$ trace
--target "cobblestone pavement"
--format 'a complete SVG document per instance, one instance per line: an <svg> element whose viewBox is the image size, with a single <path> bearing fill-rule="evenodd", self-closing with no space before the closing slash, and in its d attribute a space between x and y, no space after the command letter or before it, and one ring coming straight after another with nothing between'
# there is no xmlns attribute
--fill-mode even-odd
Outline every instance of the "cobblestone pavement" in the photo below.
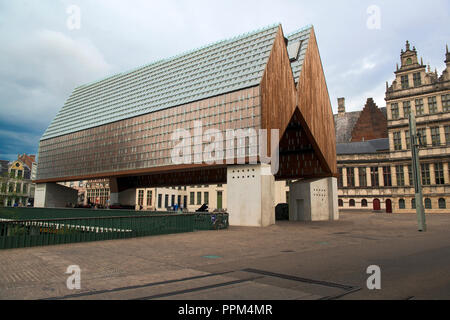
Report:
<svg viewBox="0 0 450 320"><path fill-rule="evenodd" d="M322 299L326 298L363 299L450 298L450 214L427 216L429 231L425 233L418 233L416 215L358 214L342 214L340 221L303 223L291 222L280 222L268 228L231 227L227 230L189 233L120 240L7 250L0 251L0 299L40 299L53 298L76 299ZM382 272L382 290L370 291L366 289L366 267L373 264L380 265ZM78 265L81 269L81 290L70 290L66 288L67 268L71 265Z"/></svg>

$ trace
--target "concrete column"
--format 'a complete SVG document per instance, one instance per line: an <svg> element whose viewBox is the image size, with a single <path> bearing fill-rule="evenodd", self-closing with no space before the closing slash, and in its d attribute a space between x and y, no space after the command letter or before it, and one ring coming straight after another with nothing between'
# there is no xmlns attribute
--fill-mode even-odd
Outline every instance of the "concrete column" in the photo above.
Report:
<svg viewBox="0 0 450 320"><path fill-rule="evenodd" d="M42 184L37 184L35 191L35 199L34 206L38 208L51 208L66 207L67 203L77 204L78 198L78 191L74 189L70 188L54 183L44 183Z"/></svg>
<svg viewBox="0 0 450 320"><path fill-rule="evenodd" d="M338 200L337 179L330 177L330 178L303 180L290 184L289 215L289 219L292 221L331 221L339 219L338 206Z"/></svg>
<svg viewBox="0 0 450 320"><path fill-rule="evenodd" d="M233 226L247 226L264 227L275 224L275 211L274 198L275 186L274 177L271 173L271 169L270 165L260 164L258 165L235 165L227 167L227 208L229 215L229 223Z"/></svg>
<svg viewBox="0 0 450 320"><path fill-rule="evenodd" d="M119 190L118 185L117 178L111 178L109 179L110 193L110 205L120 205L119 196Z"/></svg>

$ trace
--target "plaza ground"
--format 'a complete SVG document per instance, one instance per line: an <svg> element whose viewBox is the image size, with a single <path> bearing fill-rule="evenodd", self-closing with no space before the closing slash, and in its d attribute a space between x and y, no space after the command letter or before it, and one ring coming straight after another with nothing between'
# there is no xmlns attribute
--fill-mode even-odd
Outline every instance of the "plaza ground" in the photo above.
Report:
<svg viewBox="0 0 450 320"><path fill-rule="evenodd" d="M0 299L38 299L53 298L76 299L450 299L450 214L427 215L428 231L424 233L417 232L417 217L412 214L346 214L338 222L279 222L273 226L264 228L231 227L226 230L189 233L110 241L7 250L0 251ZM366 286L366 268L371 265L378 265L381 269L381 290L368 290ZM69 265L78 265L81 269L81 290L68 290L66 286L67 275L66 270Z"/></svg>

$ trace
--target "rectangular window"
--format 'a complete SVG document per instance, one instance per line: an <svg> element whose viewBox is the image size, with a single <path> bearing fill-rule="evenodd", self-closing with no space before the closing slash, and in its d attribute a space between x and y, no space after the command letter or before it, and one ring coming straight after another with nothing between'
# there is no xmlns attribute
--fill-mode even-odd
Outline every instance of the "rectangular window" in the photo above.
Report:
<svg viewBox="0 0 450 320"><path fill-rule="evenodd" d="M394 132L393 134L394 150L401 150L402 148L401 137L401 133L399 132Z"/></svg>
<svg viewBox="0 0 450 320"><path fill-rule="evenodd" d="M417 116L425 114L424 113L424 108L423 99L415 99L415 103L416 113Z"/></svg>
<svg viewBox="0 0 450 320"><path fill-rule="evenodd" d="M392 186L391 174L391 170L390 166L384 166L383 169L383 176L384 186Z"/></svg>
<svg viewBox="0 0 450 320"><path fill-rule="evenodd" d="M434 114L437 113L437 103L435 95L434 97L429 97L428 100L429 112L430 114Z"/></svg>
<svg viewBox="0 0 450 320"><path fill-rule="evenodd" d="M450 125L446 125L444 128L445 134L445 138L447 146L448 145L450 145Z"/></svg>
<svg viewBox="0 0 450 320"><path fill-rule="evenodd" d="M408 75L403 75L405 76L401 76L401 83L402 89L407 89L409 88L409 84Z"/></svg>
<svg viewBox="0 0 450 320"><path fill-rule="evenodd" d="M404 176L403 165L397 165L395 168L396 170L397 186L404 186L405 184Z"/></svg>
<svg viewBox="0 0 450 320"><path fill-rule="evenodd" d="M158 194L158 208L162 208L162 194Z"/></svg>
<svg viewBox="0 0 450 320"><path fill-rule="evenodd" d="M171 205L174 206L176 204L175 200L175 196L173 193L171 196Z"/></svg>
<svg viewBox="0 0 450 320"><path fill-rule="evenodd" d="M450 110L450 94L445 94L447 95L442 95L441 97L443 112L449 112Z"/></svg>
<svg viewBox="0 0 450 320"><path fill-rule="evenodd" d="M195 199L195 194L194 192L190 192L190 205L194 205L195 204L195 200L194 197Z"/></svg>
<svg viewBox="0 0 450 320"><path fill-rule="evenodd" d="M440 132L439 127L431 127L430 130L431 130L431 134L432 146L439 146L440 144Z"/></svg>
<svg viewBox="0 0 450 320"><path fill-rule="evenodd" d="M408 151L411 147L410 138L410 134L409 130L406 130L405 132L405 136L406 148Z"/></svg>
<svg viewBox="0 0 450 320"><path fill-rule="evenodd" d="M201 205L202 203L202 194L201 192L197 192L197 205Z"/></svg>
<svg viewBox="0 0 450 320"><path fill-rule="evenodd" d="M138 204L139 206L143 206L144 190L139 190L138 193Z"/></svg>
<svg viewBox="0 0 450 320"><path fill-rule="evenodd" d="M430 173L429 164L421 164L421 168L422 184L425 185L429 185L431 184Z"/></svg>
<svg viewBox="0 0 450 320"><path fill-rule="evenodd" d="M343 186L343 168L338 168L339 177L338 178L338 188L342 188Z"/></svg>
<svg viewBox="0 0 450 320"><path fill-rule="evenodd" d="M359 186L363 187L367 187L367 183L366 168L364 167L362 167L358 169L359 177Z"/></svg>
<svg viewBox="0 0 450 320"><path fill-rule="evenodd" d="M205 204L209 204L209 192L204 192L204 202Z"/></svg>
<svg viewBox="0 0 450 320"><path fill-rule="evenodd" d="M413 178L412 165L408 165L408 171L409 185L412 186L414 185Z"/></svg>
<svg viewBox="0 0 450 320"><path fill-rule="evenodd" d="M392 119L398 119L399 117L399 110L398 103L392 103L391 106L391 113Z"/></svg>
<svg viewBox="0 0 450 320"><path fill-rule="evenodd" d="M152 192L153 191L149 190L147 192L147 205L148 207L152 205Z"/></svg>
<svg viewBox="0 0 450 320"><path fill-rule="evenodd" d="M378 167L372 167L370 168L371 172L371 183L372 187L378 187L379 185L379 178Z"/></svg>
<svg viewBox="0 0 450 320"><path fill-rule="evenodd" d="M404 103L403 101L403 105L404 117L407 118L408 118L410 113L411 113L411 102L409 101L405 101Z"/></svg>
<svg viewBox="0 0 450 320"><path fill-rule="evenodd" d="M169 195L166 194L165 197L165 208L168 208L169 206Z"/></svg>
<svg viewBox="0 0 450 320"><path fill-rule="evenodd" d="M354 187L355 185L354 168L347 168L347 187Z"/></svg>
<svg viewBox="0 0 450 320"><path fill-rule="evenodd" d="M419 71L418 73L414 73L413 76L414 86L416 87L421 85L421 75Z"/></svg>
<svg viewBox="0 0 450 320"><path fill-rule="evenodd" d="M434 164L435 176L436 183L437 185L441 185L445 184L444 178L444 174L443 163L436 163Z"/></svg>
<svg viewBox="0 0 450 320"><path fill-rule="evenodd" d="M419 128L421 129L417 129L417 135L419 146L425 147L426 145L427 147L427 142L426 129L424 128Z"/></svg>

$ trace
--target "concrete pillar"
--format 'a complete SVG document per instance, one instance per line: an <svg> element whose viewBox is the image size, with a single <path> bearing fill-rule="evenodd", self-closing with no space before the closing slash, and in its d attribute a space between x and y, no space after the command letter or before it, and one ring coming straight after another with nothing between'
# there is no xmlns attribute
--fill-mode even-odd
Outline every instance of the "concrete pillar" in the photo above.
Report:
<svg viewBox="0 0 450 320"><path fill-rule="evenodd" d="M328 178L305 180L301 180L291 184L290 187L289 212L289 219L292 221L331 221L339 219L338 206L338 198L337 179L332 177Z"/></svg>
<svg viewBox="0 0 450 320"><path fill-rule="evenodd" d="M119 192L119 187L118 183L117 178L110 178L109 182L110 192L110 205L136 206L137 203L136 198L136 189L129 189L122 191Z"/></svg>
<svg viewBox="0 0 450 320"><path fill-rule="evenodd" d="M35 191L35 199L34 206L38 208L52 208L65 207L69 203L73 204L77 204L78 198L78 191L74 189L70 188L54 183L45 183L41 184L37 184Z"/></svg>
<svg viewBox="0 0 450 320"><path fill-rule="evenodd" d="M229 214L229 223L233 226L246 226L265 227L275 224L275 211L274 198L275 186L274 177L271 173L271 169L270 165L262 164L256 165L235 165L227 167L227 210Z"/></svg>

